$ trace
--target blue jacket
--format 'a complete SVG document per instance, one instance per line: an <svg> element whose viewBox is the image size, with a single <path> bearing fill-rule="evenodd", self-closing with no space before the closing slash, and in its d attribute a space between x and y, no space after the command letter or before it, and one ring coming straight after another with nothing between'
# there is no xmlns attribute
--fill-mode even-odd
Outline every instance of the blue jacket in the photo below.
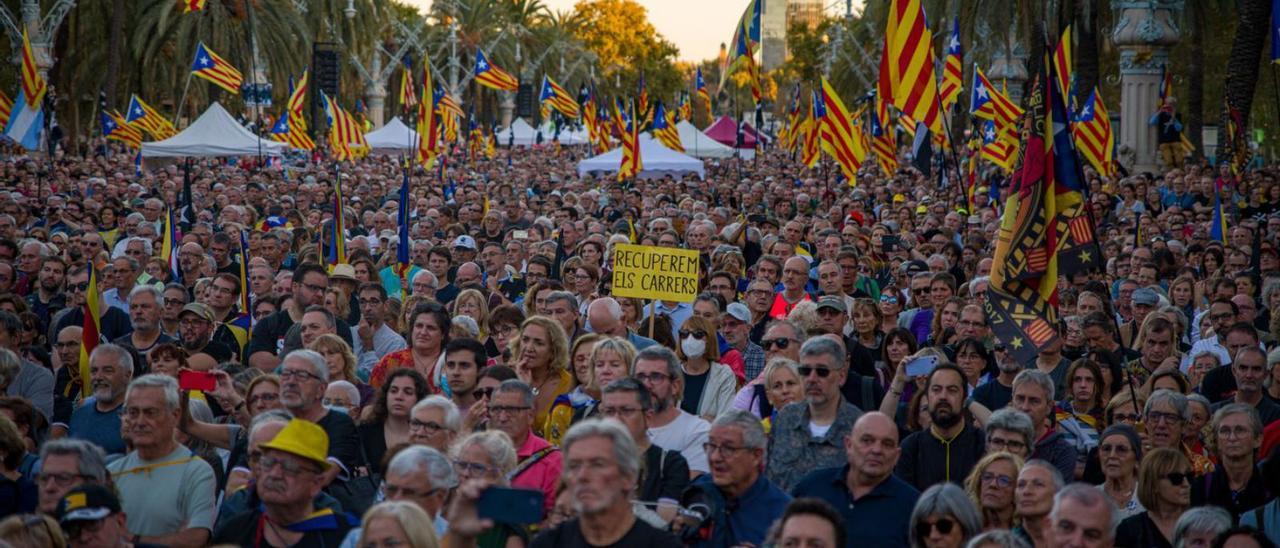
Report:
<svg viewBox="0 0 1280 548"><path fill-rule="evenodd" d="M712 519L714 523L710 539L698 541L688 545L695 548L724 548L746 544L758 546L763 545L768 528L780 517L791 500L791 496L784 492L762 475L741 496L724 500L723 493L713 483L711 474L704 474L694 481L686 491L686 495L693 490L701 490L724 502L714 509Z"/></svg>

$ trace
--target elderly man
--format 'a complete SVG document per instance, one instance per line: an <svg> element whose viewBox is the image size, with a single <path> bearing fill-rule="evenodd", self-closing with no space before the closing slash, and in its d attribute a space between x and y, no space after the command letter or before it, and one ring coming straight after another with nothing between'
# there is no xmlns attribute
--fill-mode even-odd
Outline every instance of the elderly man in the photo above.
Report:
<svg viewBox="0 0 1280 548"><path fill-rule="evenodd" d="M901 452L897 427L889 417L879 412L870 412L858 417L851 433L843 439L846 464L814 471L803 478L790 492L797 499L811 497L824 500L837 510L846 528L857 532L859 545L886 546L904 546L908 544L909 517L919 495L919 491L894 475L893 471Z"/></svg>
<svg viewBox="0 0 1280 548"><path fill-rule="evenodd" d="M150 370L145 359L156 345L174 342L173 338L162 333L160 319L165 302L161 288L154 285L138 285L129 294L129 314L133 332L112 342L130 349L143 359L143 363L138 364L140 369L144 371Z"/></svg>
<svg viewBox="0 0 1280 548"><path fill-rule="evenodd" d="M280 401L293 416L319 425L327 435L328 458L348 471L363 463L360 457L361 451L353 419L343 412L326 408L322 402L328 383L328 366L323 356L311 350L296 350L286 355L280 369Z"/></svg>
<svg viewBox="0 0 1280 548"><path fill-rule="evenodd" d="M89 381L92 394L71 416L68 427L68 434L71 438L89 441L100 447L109 455L118 455L126 453L126 445L121 435L121 428L126 392L135 369L133 357L126 348L113 344L99 344L91 354L89 367L90 377ZM73 364L68 367L78 367Z"/></svg>
<svg viewBox="0 0 1280 548"><path fill-rule="evenodd" d="M640 335L627 328L623 322L623 311L620 304L614 299L610 297L602 297L591 301L587 308L587 323L591 332L614 337L625 338L638 350L642 350L656 344L654 340Z"/></svg>
<svg viewBox="0 0 1280 548"><path fill-rule="evenodd" d="M38 508L41 513L53 515L56 511L58 504L65 494L72 489L84 485L108 485L110 481L106 466L106 456L100 447L86 440L68 439L46 441L40 450L39 469L35 477L38 490Z"/></svg>
<svg viewBox="0 0 1280 548"><path fill-rule="evenodd" d="M462 289L480 285L482 277L482 269L475 262L463 262L456 270L453 281L436 292L436 298L441 303L447 305L455 299ZM474 240L471 240L471 250L474 255ZM460 236L469 240L470 236Z"/></svg>
<svg viewBox="0 0 1280 548"><path fill-rule="evenodd" d="M1013 383L1013 392L1012 407L1028 415L1035 427L1035 439L1037 440L1031 453L1031 458L1044 460L1052 463L1063 477L1074 477L1077 458L1075 447L1057 430L1054 412L1054 383L1048 374L1035 369L1029 369L1018 374Z"/></svg>
<svg viewBox="0 0 1280 548"><path fill-rule="evenodd" d="M769 316L776 319L784 319L796 305L803 301L813 299L806 290L808 282L809 267L806 259L796 255L786 260L783 267L782 284L783 288L774 295L769 312Z"/></svg>
<svg viewBox="0 0 1280 548"><path fill-rule="evenodd" d="M1014 494L1015 514L1022 521L1013 531L1021 535L1035 546L1047 545L1050 523L1049 517L1053 507L1053 494L1065 487L1064 479L1052 464L1042 460L1034 459L1025 463L1017 477Z"/></svg>
<svg viewBox="0 0 1280 548"><path fill-rule="evenodd" d="M1214 404L1213 410L1217 411L1233 403L1239 403L1255 409L1264 428L1280 419L1280 405L1267 396L1263 384L1268 375L1269 370L1266 353L1256 345L1244 346L1237 352L1230 366L1238 389L1233 397Z"/></svg>
<svg viewBox="0 0 1280 548"><path fill-rule="evenodd" d="M749 339L751 313L746 305L736 302L730 302L720 319L719 332L731 349L737 350L743 359L745 379L749 381L756 379L763 371L765 364L765 354L763 349Z"/></svg>
<svg viewBox="0 0 1280 548"><path fill-rule="evenodd" d="M539 490L544 493L544 511L549 513L555 504L556 490L562 467L562 453L544 439L534 434L532 430L534 419L534 394L532 389L522 381L513 379L501 382L488 401L489 429L502 431L512 439L519 461L517 468L520 472L511 477L511 486Z"/></svg>
<svg viewBox="0 0 1280 548"><path fill-rule="evenodd" d="M579 308L576 295L567 291L554 291L546 296L545 305L545 312L540 312L558 322L568 337L568 341L571 345L575 340L584 334L579 324Z"/></svg>
<svg viewBox="0 0 1280 548"><path fill-rule="evenodd" d="M180 443L175 438L180 415L177 380L167 375L145 375L131 381L125 396L125 412L121 430L122 436L128 439L134 450L108 465L114 484L121 496L132 541L175 546L204 546L209 539L215 515L215 479L211 466Z"/></svg>
<svg viewBox="0 0 1280 548"><path fill-rule="evenodd" d="M711 521L717 524L709 539L695 541L691 546L706 547L735 546L744 544L759 545L763 543L768 528L783 512L791 497L766 478L761 472L767 440L758 417L746 411L732 410L718 417L712 427L705 447L712 473L697 478L684 493L681 502L684 507L701 502L711 508ZM677 524L688 526L684 519L677 519Z"/></svg>
<svg viewBox="0 0 1280 548"><path fill-rule="evenodd" d="M653 406L652 414L649 418L649 436L654 444L665 449L679 452L687 461L691 475L704 474L710 471L704 447L710 427L707 421L680 408L679 403L684 381L682 368L678 358L671 350L658 344L638 353L632 368L632 376L641 382L651 395Z"/></svg>
<svg viewBox="0 0 1280 548"><path fill-rule="evenodd" d="M1151 448L1167 448L1181 451L1191 464L1191 470L1198 478L1212 471L1213 463L1206 457L1187 448L1184 443L1184 430L1190 415L1187 397L1179 392L1166 389L1155 390L1148 398L1143 409L1147 436L1145 442L1149 443Z"/></svg>
<svg viewBox="0 0 1280 548"><path fill-rule="evenodd" d="M1050 515L1050 531L1048 538L1050 548L1111 548L1114 544L1115 533L1120 520L1118 511L1105 493L1094 486L1081 483L1073 483L1058 491L1054 498L1054 503Z"/></svg>
<svg viewBox="0 0 1280 548"><path fill-rule="evenodd" d="M1242 403L1229 403L1218 408L1213 416L1210 431L1219 461L1205 479L1191 483L1191 502L1193 506L1212 504L1219 506L1228 511L1237 522L1241 515L1252 509L1267 503L1272 498L1261 472L1256 455L1262 439L1263 425L1256 410L1252 406Z"/></svg>
<svg viewBox="0 0 1280 548"><path fill-rule="evenodd" d="M783 357L799 363L800 350L804 335L802 329L796 324L788 320L775 320L770 322L764 335L760 341L760 345L764 351L766 363L778 357Z"/></svg>
<svg viewBox="0 0 1280 548"><path fill-rule="evenodd" d="M748 321L750 328L749 337L752 342L759 344L765 333L766 329L772 318L769 314L774 293L773 286L767 279L757 277L750 282L745 293L745 303L751 315Z"/></svg>
<svg viewBox="0 0 1280 548"><path fill-rule="evenodd" d="M443 514L443 507L448 496L459 483L459 478L446 454L430 447L412 445L398 452L388 463L382 486L387 501L399 501L411 503L422 509L433 522L433 528L438 538L444 537L449 525ZM353 528L341 544L342 548L356 548L363 532L362 528Z"/></svg>
<svg viewBox="0 0 1280 548"><path fill-rule="evenodd" d="M801 348L799 372L804 385L805 400L788 405L777 412L771 432L767 471L768 478L781 489L788 490L813 469L837 466L845 457L843 449L844 440L863 411L846 401L840 390L848 373L843 350L839 343L827 337L809 339Z"/></svg>
<svg viewBox="0 0 1280 548"><path fill-rule="evenodd" d="M243 546L338 546L354 526L342 512L316 514L315 498L325 486L331 464L326 459L328 440L323 429L308 420L295 418L285 425L272 440L260 446L262 453L257 462L254 486L262 503L231 518L221 525L211 541L216 544L231 544Z"/></svg>
<svg viewBox="0 0 1280 548"><path fill-rule="evenodd" d="M447 397L440 395L432 395L416 403L412 408L410 413L409 434L411 443L428 447L443 452L448 450L462 429L462 418L458 407Z"/></svg>
<svg viewBox="0 0 1280 548"><path fill-rule="evenodd" d="M435 299L438 286L438 279L432 272L424 270L414 275L411 279L411 294L414 296L421 296L430 299Z"/></svg>

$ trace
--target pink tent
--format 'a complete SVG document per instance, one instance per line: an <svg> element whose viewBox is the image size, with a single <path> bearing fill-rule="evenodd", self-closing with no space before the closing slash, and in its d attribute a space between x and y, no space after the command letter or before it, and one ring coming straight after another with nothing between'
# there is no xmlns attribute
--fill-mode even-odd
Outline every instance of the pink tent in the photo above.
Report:
<svg viewBox="0 0 1280 548"><path fill-rule="evenodd" d="M720 143L733 148L737 143L737 122L728 116L722 116L702 132L708 136ZM755 130L748 125L744 123L744 131L742 148L750 149L754 149L757 143Z"/></svg>

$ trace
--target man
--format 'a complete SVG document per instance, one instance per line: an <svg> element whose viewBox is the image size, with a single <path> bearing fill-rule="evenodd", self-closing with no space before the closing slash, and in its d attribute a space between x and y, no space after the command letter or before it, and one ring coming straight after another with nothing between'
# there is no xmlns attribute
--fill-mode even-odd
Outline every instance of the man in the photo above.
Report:
<svg viewBox="0 0 1280 548"><path fill-rule="evenodd" d="M294 271L292 277L292 299L280 310L254 325L252 338L245 351L248 356L248 364L264 371L274 370L281 361L279 355L285 346L285 341L290 329L295 323L300 321L307 308L313 305L323 305L325 293L328 287L329 280L325 267L315 264L302 264ZM350 326L340 318L336 322L336 333L353 347Z"/></svg>
<svg viewBox="0 0 1280 548"><path fill-rule="evenodd" d="M234 319L238 313L237 306L241 289L238 274L220 273L213 278L209 285L208 298L205 304L212 310L216 323L220 325Z"/></svg>
<svg viewBox="0 0 1280 548"><path fill-rule="evenodd" d="M567 336L570 344L584 333L578 325L579 315L579 310L576 297L573 293L566 291L554 291L547 295L545 305L546 309L545 314L558 322Z"/></svg>
<svg viewBox="0 0 1280 548"><path fill-rule="evenodd" d="M1053 401L1062 401L1066 394L1067 383L1066 374L1071 365L1071 361L1062 356L1063 337L1056 337L1042 348L1036 355L1032 363L1031 368L1047 375L1053 382L1056 392L1050 395Z"/></svg>
<svg viewBox="0 0 1280 548"><path fill-rule="evenodd" d="M913 307L902 312L898 318L898 325L909 330L915 321L915 316L922 313L927 314L927 319L932 319L932 311L931 286L933 274L925 270L912 275L910 279L910 301ZM918 263L922 270L928 267L917 261L909 263L904 263L903 268L914 266Z"/></svg>
<svg viewBox="0 0 1280 548"><path fill-rule="evenodd" d="M180 338L180 313L189 300L186 288L180 284L170 283L163 290L164 305L161 312L161 331L167 336L174 340Z"/></svg>
<svg viewBox="0 0 1280 548"><path fill-rule="evenodd" d="M16 315L0 309L0 348L12 352L12 360L18 363L17 375L7 381L6 395L26 399L47 419L53 417L54 409L53 389L55 384L53 373L38 363L22 358L23 353L19 345L23 324Z"/></svg>
<svg viewBox="0 0 1280 548"><path fill-rule="evenodd" d="M59 503L56 510L56 515L68 542L68 546L75 548L130 548L136 545L129 541L131 536L126 528L127 516L123 511L119 499L108 486L88 484L72 488Z"/></svg>
<svg viewBox="0 0 1280 548"><path fill-rule="evenodd" d="M67 282L68 303L66 307L54 317L54 327L50 334L51 339L64 328L71 325L83 326L84 320L84 312L90 276L88 266L78 268L68 275ZM129 333L131 329L128 315L118 308L106 306L99 304L99 334L107 340L115 340Z"/></svg>
<svg viewBox="0 0 1280 548"><path fill-rule="evenodd" d="M442 538L449 527L444 515L444 505L448 496L460 482L451 462L445 454L434 448L412 445L398 452L389 462L382 483L382 491L385 495L385 500L411 503L422 509L431 520L437 538ZM357 546L363 532L362 528L353 528L342 543L342 548L353 548Z"/></svg>
<svg viewBox="0 0 1280 548"><path fill-rule="evenodd" d="M642 350L657 343L653 339L642 336L627 328L623 322L623 312L620 304L611 297L602 297L591 301L587 308L587 322L592 332L609 336L624 338L630 342L638 350Z"/></svg>
<svg viewBox="0 0 1280 548"><path fill-rule="evenodd" d="M126 453L126 444L121 434L122 418L126 392L134 371L134 360L126 348L113 344L98 344L90 355L89 373L92 395L72 415L68 427L68 434L71 438L89 441L100 447L109 455L118 455ZM68 367L79 367L75 363Z"/></svg>
<svg viewBox="0 0 1280 548"><path fill-rule="evenodd" d="M389 353L406 348L407 344L404 338L384 322L387 293L383 285L373 282L367 282L360 287L359 294L360 319L351 338L356 343L353 352L357 358L357 370L367 375L379 361Z"/></svg>
<svg viewBox="0 0 1280 548"><path fill-rule="evenodd" d="M1008 452L1017 456L1025 461L1030 459L1032 449L1035 445L1035 431L1031 417L1025 413L1013 407L1003 407L992 413L985 422L984 427L986 450L988 454L1001 451Z"/></svg>
<svg viewBox="0 0 1280 548"><path fill-rule="evenodd" d="M146 359L156 345L174 342L174 339L164 334L160 327L160 319L164 304L164 295L159 287L150 284L136 286L129 296L129 314L133 332L112 342L131 350L142 358L142 363L138 364L141 371L149 371Z"/></svg>
<svg viewBox="0 0 1280 548"><path fill-rule="evenodd" d="M822 332L844 336L844 329L848 322L847 307L842 297L825 295L819 298L817 307L818 325Z"/></svg>
<svg viewBox="0 0 1280 548"><path fill-rule="evenodd" d="M467 413L478 399L475 394L480 372L486 361L486 354L483 344L471 338L456 338L449 340L445 348L444 370L445 382L449 389L450 397L460 412Z"/></svg>
<svg viewBox="0 0 1280 548"><path fill-rule="evenodd" d="M416 445L421 445L441 451L447 451L461 431L462 421L458 407L446 397L437 394L425 398L414 405L410 412L409 441Z"/></svg>
<svg viewBox="0 0 1280 548"><path fill-rule="evenodd" d="M1134 290L1130 298L1133 319L1119 328L1122 343L1124 347L1137 350L1137 334L1146 316L1158 306L1159 296L1153 289L1144 286Z"/></svg>
<svg viewBox="0 0 1280 548"><path fill-rule="evenodd" d="M562 454L557 448L532 432L534 417L534 393L528 385L518 380L512 379L503 382L496 388L488 403L489 429L502 431L511 437L517 453L519 473L511 478L511 487L541 490L544 496L543 511L549 513L555 504L556 490L562 467Z"/></svg>
<svg viewBox="0 0 1280 548"><path fill-rule="evenodd" d="M1105 354L1110 362L1122 364L1134 359L1141 358L1141 354L1131 349L1123 347L1116 338L1114 319L1103 312L1091 312L1082 319L1082 331L1091 351Z"/></svg>
<svg viewBox="0 0 1280 548"><path fill-rule="evenodd" d="M818 500L797 498L788 504L779 522L779 537L778 546L791 547L809 546L826 547L835 547L846 546L849 541L846 526L841 517L830 505ZM848 546L857 546L862 544L848 544Z"/></svg>
<svg viewBox="0 0 1280 548"><path fill-rule="evenodd" d="M1074 477L1077 457L1075 448L1056 427L1054 411L1054 381L1046 374L1036 369L1027 369L1017 375L1013 382L1012 407L1028 415L1035 428L1035 437L1036 441L1031 453L1031 458L1044 460L1052 463L1063 477Z"/></svg>
<svg viewBox="0 0 1280 548"><path fill-rule="evenodd" d="M1230 328L1235 323L1239 313L1237 305L1228 298L1218 298L1211 303L1207 313L1213 327L1213 336L1207 336L1201 332L1201 338L1193 343L1191 350L1184 354L1181 366L1184 371L1190 367L1191 357L1202 351L1207 350L1217 354L1221 364L1227 364L1231 362L1231 355L1226 349L1223 343Z"/></svg>
<svg viewBox="0 0 1280 548"><path fill-rule="evenodd" d="M235 351L223 343L211 339L215 328L214 312L206 305L197 301L185 305L179 316L182 346L188 352L188 364L192 369L207 371L216 368L220 363L234 359Z"/></svg>
<svg viewBox="0 0 1280 548"><path fill-rule="evenodd" d="M901 452L897 427L889 417L879 412L868 412L858 418L850 435L843 440L847 465L816 470L804 477L790 493L797 499L812 497L825 501L838 511L841 520L847 528L857 532L857 545L884 546L905 546L909 544L909 519L920 492L893 474Z"/></svg>
<svg viewBox="0 0 1280 548"><path fill-rule="evenodd" d="M39 273L37 283L34 290L26 298L28 308L39 317L43 325L48 325L52 316L66 306L66 297L64 293L67 265L61 258L51 257L44 261Z"/></svg>
<svg viewBox="0 0 1280 548"><path fill-rule="evenodd" d="M711 469L710 473L695 479L682 497L682 505L687 506L700 501L712 509L711 520L717 525L710 539L694 542L690 546L705 547L748 545L761 545L770 526L783 512L792 498L761 474L767 441L759 418L747 411L733 410L719 416L710 430L705 448Z"/></svg>
<svg viewBox="0 0 1280 548"><path fill-rule="evenodd" d="M482 272L479 266L472 262L463 262L456 270L453 281L436 292L437 300L442 304L448 305L455 299L462 289L479 286L482 276ZM459 239L465 238L470 239L470 237L463 235ZM456 247L454 252L457 253ZM474 242L472 246L474 249Z"/></svg>
<svg viewBox="0 0 1280 548"><path fill-rule="evenodd" d="M411 295L416 296L421 296L425 298L435 300L438 287L438 279L431 271L420 271L411 278Z"/></svg>
<svg viewBox="0 0 1280 548"><path fill-rule="evenodd" d="M1148 398L1143 409L1147 436L1145 442L1149 444L1151 449L1166 448L1181 451L1190 463L1192 473L1198 477L1211 472L1214 464L1206 457L1185 447L1183 434L1190 414L1187 397L1179 392L1166 389L1155 390Z"/></svg>
<svg viewBox="0 0 1280 548"><path fill-rule="evenodd" d="M983 432L975 428L964 418L963 407L967 384L962 370L948 362L941 362L929 375L924 389L929 401L928 412L931 422L928 430L912 433L902 442L902 456L896 466L895 474L920 491L935 484L945 481L959 484L971 471L983 454L985 445Z"/></svg>
<svg viewBox="0 0 1280 548"><path fill-rule="evenodd" d="M354 526L342 512L316 513L314 500L324 487L332 464L325 459L329 449L326 434L321 427L305 419L295 418L285 425L272 440L261 445L262 454L258 459L254 488L261 500L261 505L242 512L220 525L212 540L213 544L231 544L243 546L337 546Z"/></svg>
<svg viewBox="0 0 1280 548"><path fill-rule="evenodd" d="M1015 534L1020 534L1035 546L1047 546L1047 538L1050 533L1050 516L1053 506L1054 493L1061 490L1065 484L1063 478L1052 464L1045 461L1034 459L1026 462L1018 474L1014 493L1015 515L1022 521L1014 530Z"/></svg>
<svg viewBox="0 0 1280 548"><path fill-rule="evenodd" d="M1218 408L1212 418L1210 431L1219 461L1208 475L1200 481L1191 482L1191 502L1194 507L1211 503L1227 510L1237 522L1242 514L1267 503L1271 497L1261 471L1256 454L1262 439L1263 425L1256 410L1252 406L1242 403L1229 403Z"/></svg>
<svg viewBox="0 0 1280 548"><path fill-rule="evenodd" d="M769 316L776 319L784 319L799 302L813 299L806 290L809 268L806 258L795 256L790 258L784 263L783 272L783 288L774 295L769 312Z"/></svg>
<svg viewBox="0 0 1280 548"><path fill-rule="evenodd" d="M248 271L248 279L251 301L270 295L275 274L270 267L264 264L259 264L250 267Z"/></svg>
<svg viewBox="0 0 1280 548"><path fill-rule="evenodd" d="M101 305L105 307L115 307L121 309L125 314L129 312L127 298L136 283L141 272L141 264L130 256L119 256L112 261L114 276L114 287L103 292Z"/></svg>
<svg viewBox="0 0 1280 548"><path fill-rule="evenodd" d="M982 384L973 390L972 399L990 409L997 410L1005 407L1012 401L1012 385L1016 375L1023 370L1022 364L1018 362L1003 344L997 344L993 350L997 367L997 375L992 381Z"/></svg>
<svg viewBox="0 0 1280 548"><path fill-rule="evenodd" d="M61 500L71 489L85 485L107 486L110 481L106 466L106 456L100 447L86 440L68 439L56 439L45 442L40 451L39 470L34 479L38 489L38 509L41 513L54 515Z"/></svg>
<svg viewBox="0 0 1280 548"><path fill-rule="evenodd" d="M679 405L683 384L683 370L678 358L671 350L658 344L638 352L632 370L632 376L643 384L652 397L654 409L649 421L649 435L654 444L665 449L679 452L688 463L691 476L708 473L710 469L704 447L711 425L705 420L682 410Z"/></svg>
<svg viewBox="0 0 1280 548"><path fill-rule="evenodd" d="M484 243L479 258L485 272L484 277L486 288L490 294L501 294L508 302L513 301L525 291L525 285L523 279L516 277L512 269L508 269L506 262L506 254L500 241L491 240Z"/></svg>
<svg viewBox="0 0 1280 548"><path fill-rule="evenodd" d="M738 351L743 358L745 378L748 382L754 380L763 372L765 365L765 352L760 346L751 341L749 336L751 327L751 313L746 305L736 302L730 302L721 318L719 332L731 348Z"/></svg>
<svg viewBox="0 0 1280 548"><path fill-rule="evenodd" d="M1199 391L1212 402L1218 402L1231 399L1238 388L1235 377L1235 370L1229 366L1232 361L1221 362L1222 366L1215 368L1205 375ZM1236 323L1225 331L1225 336L1219 336L1227 356L1234 356L1241 350L1247 347L1261 348L1256 329L1252 325L1244 323ZM1199 353L1219 353L1214 350L1200 350Z"/></svg>
<svg viewBox="0 0 1280 548"><path fill-rule="evenodd" d="M1049 543L1050 548L1111 548L1114 544L1115 532L1120 520L1114 504L1106 494L1095 486L1082 483L1073 483L1058 491L1054 498L1053 508L1050 514L1050 526Z"/></svg>
<svg viewBox="0 0 1280 548"><path fill-rule="evenodd" d="M1125 370L1136 386L1142 386L1155 371L1162 367L1172 368L1177 366L1177 359L1175 353L1178 347L1177 342L1177 329L1170 321L1163 317L1154 317L1148 323L1146 336L1139 346L1141 357L1131 360L1125 364Z"/></svg>
<svg viewBox="0 0 1280 548"><path fill-rule="evenodd" d="M114 483L121 497L132 542L178 546L204 546L209 539L215 515L215 479L211 466L177 441L175 436L180 415L177 380L170 376L154 374L141 376L130 383L125 398L125 413L121 430L121 435L129 440L133 450L122 458L107 465Z"/></svg>
<svg viewBox="0 0 1280 548"><path fill-rule="evenodd" d="M765 333L766 327L772 319L769 313L774 292L772 284L768 280L758 277L751 281L745 294L745 302L751 314L751 318L748 322L750 326L750 341L759 344Z"/></svg>
<svg viewBox="0 0 1280 548"><path fill-rule="evenodd" d="M799 362L802 338L804 334L800 327L789 320L772 320L760 342L765 354L766 363L778 357L784 357L795 362Z"/></svg>
<svg viewBox="0 0 1280 548"><path fill-rule="evenodd" d="M1254 409L1258 414L1263 428L1280 419L1280 405L1266 395L1263 383L1268 375L1269 368L1266 353L1255 345L1242 347L1235 355L1235 359L1229 365L1235 379L1237 388L1235 394L1232 398L1215 403L1212 408L1216 412L1233 403L1242 404Z"/></svg>
<svg viewBox="0 0 1280 548"><path fill-rule="evenodd" d="M973 338L980 341L988 342L990 334L990 330L985 313L980 305L970 304L963 307L960 312L956 329L958 339L969 338Z"/></svg>
<svg viewBox="0 0 1280 548"><path fill-rule="evenodd" d="M804 385L805 397L804 402L795 402L777 411L770 434L767 473L769 479L781 489L789 490L811 470L838 465L844 457L842 445L862 411L844 399L840 389L848 373L843 349L838 342L826 337L809 339L801 348L799 373Z"/></svg>
<svg viewBox="0 0 1280 548"><path fill-rule="evenodd" d="M328 457L348 472L355 470L362 463L360 446L353 419L342 411L328 409L322 404L323 396L328 384L328 366L323 356L311 350L296 350L286 355L280 370L280 401L294 417L315 423L323 429L327 437ZM331 477L337 473L336 469L331 471Z"/></svg>
<svg viewBox="0 0 1280 548"><path fill-rule="evenodd" d="M19 249L19 254L15 263L18 272L12 289L17 294L24 297L29 294L36 284L37 279L44 260L51 255L47 246L43 243L34 239L30 239L23 242Z"/></svg>
<svg viewBox="0 0 1280 548"><path fill-rule="evenodd" d="M604 417L615 419L626 427L636 445L642 461L640 482L635 493L636 498L646 503L654 503L653 511L665 522L669 522L676 516L680 497L690 480L687 461L676 451L666 450L652 443L648 434L648 422L653 410L651 394L637 380L623 377L602 388L602 396L599 411Z"/></svg>

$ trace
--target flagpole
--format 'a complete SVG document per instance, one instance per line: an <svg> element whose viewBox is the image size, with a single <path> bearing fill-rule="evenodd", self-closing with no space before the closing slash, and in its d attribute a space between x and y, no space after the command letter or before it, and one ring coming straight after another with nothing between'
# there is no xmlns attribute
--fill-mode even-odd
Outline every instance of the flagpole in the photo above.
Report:
<svg viewBox="0 0 1280 548"><path fill-rule="evenodd" d="M182 110L185 105L185 101L187 97L190 83L191 81L191 72L189 71L185 82L181 98L177 108L175 111L173 123L177 127Z"/></svg>

